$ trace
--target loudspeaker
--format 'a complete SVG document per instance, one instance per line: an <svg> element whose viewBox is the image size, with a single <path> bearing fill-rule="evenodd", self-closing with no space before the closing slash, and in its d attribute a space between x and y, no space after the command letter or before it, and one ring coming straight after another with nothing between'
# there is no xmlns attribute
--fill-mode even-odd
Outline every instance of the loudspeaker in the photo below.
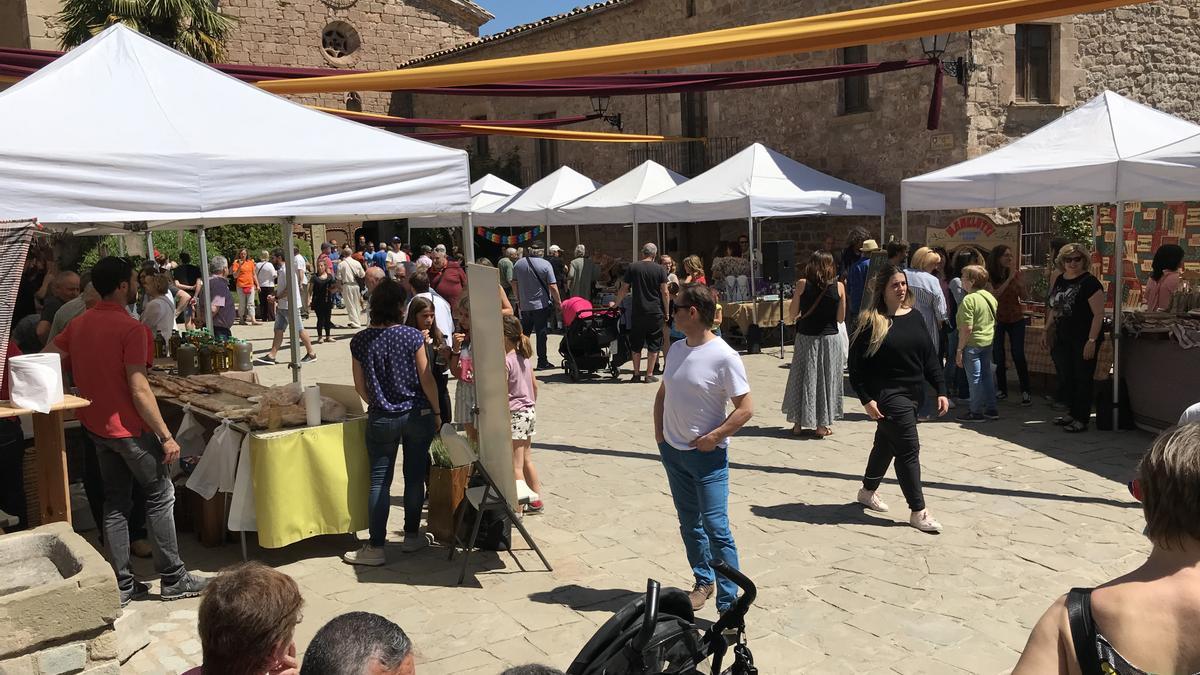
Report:
<svg viewBox="0 0 1200 675"><path fill-rule="evenodd" d="M767 281L779 283L791 284L795 283L795 242L790 240L762 242L763 264L763 275Z"/></svg>

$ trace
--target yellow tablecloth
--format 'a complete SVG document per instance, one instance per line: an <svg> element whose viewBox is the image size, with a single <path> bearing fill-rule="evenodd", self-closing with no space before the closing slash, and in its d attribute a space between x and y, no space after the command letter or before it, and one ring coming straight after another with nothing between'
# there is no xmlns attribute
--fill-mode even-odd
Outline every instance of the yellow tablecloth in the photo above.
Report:
<svg viewBox="0 0 1200 675"><path fill-rule="evenodd" d="M316 535L348 533L365 529L368 524L368 460L365 442L366 418L336 424L252 435L249 443L259 544L265 548L278 548Z"/></svg>
<svg viewBox="0 0 1200 675"><path fill-rule="evenodd" d="M744 336L753 322L754 303L748 302L730 302L722 304L723 317L722 326L736 326ZM778 325L780 314L780 301L771 301L761 300L757 302L758 308L758 316L757 325L762 328L773 328ZM786 317L786 304L791 301L784 300L785 325L792 325L794 322Z"/></svg>

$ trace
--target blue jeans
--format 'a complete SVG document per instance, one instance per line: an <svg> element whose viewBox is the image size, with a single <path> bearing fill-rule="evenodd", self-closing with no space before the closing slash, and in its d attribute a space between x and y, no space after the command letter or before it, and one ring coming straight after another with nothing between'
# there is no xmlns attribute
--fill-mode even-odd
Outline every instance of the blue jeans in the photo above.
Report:
<svg viewBox="0 0 1200 675"><path fill-rule="evenodd" d="M1006 358L1004 346L1006 334L1009 338L1013 362L1017 372L1021 393L1030 392L1030 378L1024 349L1026 326L1024 319L1020 321L1010 323L996 322L995 327L995 338L993 346L993 358L996 365L995 373L998 390L1006 394L1008 393Z"/></svg>
<svg viewBox="0 0 1200 675"><path fill-rule="evenodd" d="M547 338L549 319L554 310L551 306L534 310L523 310L520 317L522 329L526 336L531 336L536 332L536 348L538 359L537 363L539 367L549 364L547 353Z"/></svg>
<svg viewBox="0 0 1200 675"><path fill-rule="evenodd" d="M370 544L379 548L385 544L390 503L390 489L393 478L398 446L403 445L404 511L404 534L416 534L419 530L421 512L425 498L425 483L430 465L429 448L435 433L435 419L428 409L398 413L369 412L365 438L370 464L370 491L368 501Z"/></svg>
<svg viewBox="0 0 1200 675"><path fill-rule="evenodd" d="M680 531L689 563L698 584L717 585L716 603L718 611L722 612L731 607L737 598L737 585L725 578L716 579L710 563L714 559L723 561L735 569L739 569L737 551L729 524L727 504L729 491L727 449L718 449L708 453L677 450L665 442L658 444L680 524Z"/></svg>
<svg viewBox="0 0 1200 675"><path fill-rule="evenodd" d="M970 394L970 411L975 414L992 413L997 412L997 400L992 368L992 345L982 347L967 346L963 352L963 365L967 375Z"/></svg>

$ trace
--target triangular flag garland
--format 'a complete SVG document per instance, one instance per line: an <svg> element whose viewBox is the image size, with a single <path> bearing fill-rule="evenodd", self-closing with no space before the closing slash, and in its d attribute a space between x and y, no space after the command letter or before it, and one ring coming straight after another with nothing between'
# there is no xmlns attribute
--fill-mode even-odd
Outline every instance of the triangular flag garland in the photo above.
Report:
<svg viewBox="0 0 1200 675"><path fill-rule="evenodd" d="M532 240L540 236L545 230L545 226L538 226L519 234L515 235L502 235L495 231L484 227L476 227L476 235L494 244L505 245L515 245L524 243Z"/></svg>

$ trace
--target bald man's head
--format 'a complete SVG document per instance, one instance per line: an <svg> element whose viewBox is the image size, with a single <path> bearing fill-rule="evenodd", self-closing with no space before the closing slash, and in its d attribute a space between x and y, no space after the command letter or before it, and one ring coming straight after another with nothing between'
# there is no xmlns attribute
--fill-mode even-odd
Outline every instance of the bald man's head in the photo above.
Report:
<svg viewBox="0 0 1200 675"><path fill-rule="evenodd" d="M81 284L79 275L71 271L61 271L55 277L53 283L53 289L55 296L64 302L69 301L79 296L81 291Z"/></svg>
<svg viewBox="0 0 1200 675"><path fill-rule="evenodd" d="M372 266L366 270L365 283L368 291L373 291L378 284L387 276L385 272L381 267Z"/></svg>

